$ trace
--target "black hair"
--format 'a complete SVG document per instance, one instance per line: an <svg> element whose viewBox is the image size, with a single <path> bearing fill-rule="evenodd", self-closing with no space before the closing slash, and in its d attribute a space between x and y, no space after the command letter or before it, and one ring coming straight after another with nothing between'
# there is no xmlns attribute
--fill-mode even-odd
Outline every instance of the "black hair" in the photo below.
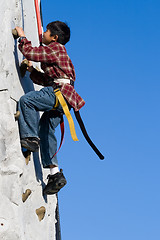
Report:
<svg viewBox="0 0 160 240"><path fill-rule="evenodd" d="M70 29L66 23L59 21L55 21L53 22L52 22L47 25L47 29L49 29L51 33L51 36L58 35L58 40L56 41L64 45L70 40Z"/></svg>

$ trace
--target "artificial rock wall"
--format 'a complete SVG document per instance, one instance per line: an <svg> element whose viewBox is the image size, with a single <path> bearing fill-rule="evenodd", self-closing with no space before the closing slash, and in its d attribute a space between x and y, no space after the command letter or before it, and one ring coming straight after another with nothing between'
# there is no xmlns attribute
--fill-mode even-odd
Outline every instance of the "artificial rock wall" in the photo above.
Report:
<svg viewBox="0 0 160 240"><path fill-rule="evenodd" d="M36 87L29 78L28 72L22 79L19 71L19 66L23 58L17 47L17 40L14 40L11 32L16 25L23 27L27 38L32 41L34 47L38 45L38 38L36 18L34 4L34 0L1 0L0 3L0 83L0 240L52 240L57 239L55 231L55 213L57 202L56 196L49 196L44 198L42 194L42 188L46 182L46 178L48 171L41 168L39 153L34 153L27 166L26 162L21 150L19 137L18 124L14 118L14 114L16 111L16 103L23 94L36 89ZM29 192L27 199L22 201L22 197L26 190ZM38 216L39 212L42 214Z"/></svg>

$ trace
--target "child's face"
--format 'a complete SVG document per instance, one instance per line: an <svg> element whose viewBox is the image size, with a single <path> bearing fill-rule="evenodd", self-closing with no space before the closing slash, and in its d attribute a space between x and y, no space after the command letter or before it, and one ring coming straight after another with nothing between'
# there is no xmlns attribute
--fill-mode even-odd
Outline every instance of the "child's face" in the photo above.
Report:
<svg viewBox="0 0 160 240"><path fill-rule="evenodd" d="M55 35L56 36L51 36L50 37L51 33L49 29L48 29L43 33L42 42L46 45L47 45L51 43L52 41L56 42L58 38L57 37L59 36Z"/></svg>

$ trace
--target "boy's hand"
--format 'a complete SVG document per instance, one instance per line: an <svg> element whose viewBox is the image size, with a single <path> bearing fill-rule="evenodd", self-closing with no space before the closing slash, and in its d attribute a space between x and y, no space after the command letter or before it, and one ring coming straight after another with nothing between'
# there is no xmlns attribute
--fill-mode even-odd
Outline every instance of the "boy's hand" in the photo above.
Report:
<svg viewBox="0 0 160 240"><path fill-rule="evenodd" d="M16 27L17 32L19 37L25 37L25 35L23 29L20 27Z"/></svg>
<svg viewBox="0 0 160 240"><path fill-rule="evenodd" d="M27 71L32 72L33 70L34 69L31 61L28 61Z"/></svg>
<svg viewBox="0 0 160 240"><path fill-rule="evenodd" d="M26 59L25 58L22 62L20 67L22 68L26 70L24 71L28 70L26 71L32 72L34 68L33 67L32 62ZM22 66L23 66L24 67L22 67Z"/></svg>

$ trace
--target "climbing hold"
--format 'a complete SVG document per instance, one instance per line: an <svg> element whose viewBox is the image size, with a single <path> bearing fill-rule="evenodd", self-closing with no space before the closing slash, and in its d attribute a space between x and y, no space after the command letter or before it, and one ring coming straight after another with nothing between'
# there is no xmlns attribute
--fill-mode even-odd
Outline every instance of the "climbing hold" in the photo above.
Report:
<svg viewBox="0 0 160 240"><path fill-rule="evenodd" d="M14 39L20 38L19 37L18 33L16 29L13 29L12 32Z"/></svg>
<svg viewBox="0 0 160 240"><path fill-rule="evenodd" d="M25 191L26 192L22 194L22 201L25 202L31 193L31 191L32 190L28 189Z"/></svg>
<svg viewBox="0 0 160 240"><path fill-rule="evenodd" d="M8 229L8 225L9 225L6 219L2 218L0 218L0 233L6 231Z"/></svg>
<svg viewBox="0 0 160 240"><path fill-rule="evenodd" d="M22 77L24 77L27 70L28 64L28 60L26 59L24 59L21 64L20 67L21 78Z"/></svg>
<svg viewBox="0 0 160 240"><path fill-rule="evenodd" d="M20 111L17 111L14 115L16 121L17 121L20 115Z"/></svg>
<svg viewBox="0 0 160 240"><path fill-rule="evenodd" d="M23 176L23 173L22 173L18 176L21 177Z"/></svg>
<svg viewBox="0 0 160 240"><path fill-rule="evenodd" d="M46 210L44 206L43 206L38 209L36 209L36 213L39 219L40 222L44 217Z"/></svg>
<svg viewBox="0 0 160 240"><path fill-rule="evenodd" d="M30 151L25 149L26 150L25 152L23 148L23 155L25 158L26 165L28 165L29 161L30 161L31 153Z"/></svg>

